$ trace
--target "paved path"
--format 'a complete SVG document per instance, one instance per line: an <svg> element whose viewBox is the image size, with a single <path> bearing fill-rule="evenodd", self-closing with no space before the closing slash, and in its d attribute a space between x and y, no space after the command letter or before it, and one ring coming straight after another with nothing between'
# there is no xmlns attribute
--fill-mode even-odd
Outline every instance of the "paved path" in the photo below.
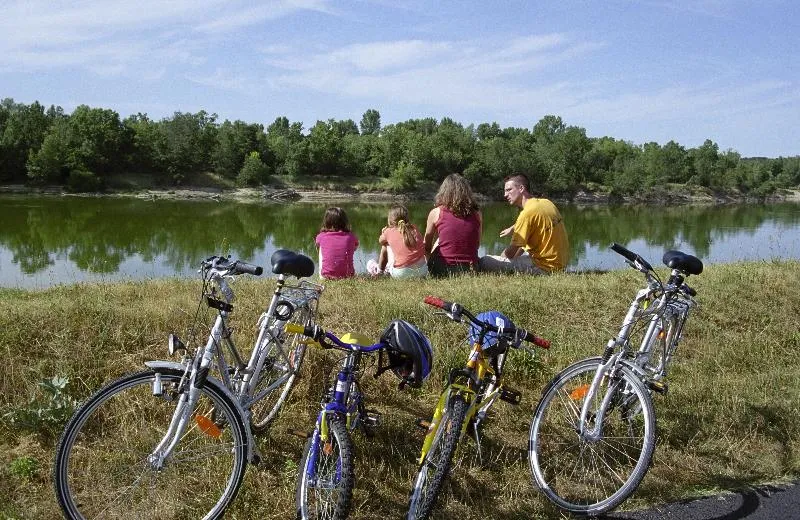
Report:
<svg viewBox="0 0 800 520"><path fill-rule="evenodd" d="M745 490L711 497L668 504L648 511L616 513L602 517L609 520L736 520L744 519L751 520L800 520L800 481L791 484L767 485L752 487Z"/></svg>

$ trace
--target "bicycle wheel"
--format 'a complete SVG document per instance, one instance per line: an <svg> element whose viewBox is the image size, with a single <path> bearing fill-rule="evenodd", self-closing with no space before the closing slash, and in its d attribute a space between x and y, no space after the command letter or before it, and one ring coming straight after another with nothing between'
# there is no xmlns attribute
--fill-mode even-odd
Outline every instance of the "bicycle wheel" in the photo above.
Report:
<svg viewBox="0 0 800 520"><path fill-rule="evenodd" d="M584 399L600 363L600 358L590 358L571 365L555 377L545 390L533 416L529 440L529 463L535 483L548 499L562 509L578 514L601 514L618 506L635 491L648 469L654 449L656 433L656 418L650 395L641 381L628 368L621 368L616 379L604 377L590 406L586 428L594 431L598 423L595 416L605 395L610 395L610 403L602 421L602 429L599 435L579 435L579 422Z"/></svg>
<svg viewBox="0 0 800 520"><path fill-rule="evenodd" d="M347 518L349 512L354 482L354 467L352 457L352 444L344 421L335 414L327 418L329 433L327 441L321 441L318 429L306 444L300 466L300 472L296 494L297 518L301 520L335 520Z"/></svg>
<svg viewBox="0 0 800 520"><path fill-rule="evenodd" d="M280 346L273 341L266 346L267 351L266 360L252 394L255 398L260 393L274 386L268 393L253 403L251 407L251 428L254 433L260 434L267 431L278 414L280 409L288 397L295 383L297 375L302 365L307 345L303 341L303 336L298 334L287 334L284 343ZM298 323L306 323L311 316L311 310L305 306L297 309L292 319ZM281 348L286 356L281 355Z"/></svg>
<svg viewBox="0 0 800 520"><path fill-rule="evenodd" d="M449 473L452 461L457 445L468 407L467 403L461 395L453 395L443 413L436 433L424 460L420 465L410 497L407 520L423 520L429 517L435 505L445 479Z"/></svg>
<svg viewBox="0 0 800 520"><path fill-rule="evenodd" d="M236 495L246 468L246 430L241 418L225 395L211 386L204 387L186 430L161 468L156 468L149 460L152 452L159 445L171 423L180 394L180 373L162 373L163 395L153 396L154 372L146 371L121 378L102 388L75 412L62 435L56 453L54 473L55 488L59 503L66 517L72 519L126 518L137 519L196 518L218 519ZM217 427L208 419L213 408L225 426Z"/></svg>

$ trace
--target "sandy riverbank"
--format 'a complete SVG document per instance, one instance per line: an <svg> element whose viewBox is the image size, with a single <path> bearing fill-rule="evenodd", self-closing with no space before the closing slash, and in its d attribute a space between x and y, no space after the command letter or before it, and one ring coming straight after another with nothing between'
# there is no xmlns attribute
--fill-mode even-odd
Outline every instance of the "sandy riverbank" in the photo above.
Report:
<svg viewBox="0 0 800 520"><path fill-rule="evenodd" d="M417 201L432 201L436 193L430 192L402 194L387 192L361 191L312 190L299 188L234 188L230 189L190 186L167 189L146 189L134 191L113 191L89 194L74 194L66 192L62 187L32 187L24 185L0 185L0 194L35 194L59 196L77 196L128 197L157 200L178 200L203 199L245 202L348 202L381 203ZM569 198L552 197L560 203L595 204L618 203L631 204L662 204L670 205L693 204L724 204L750 202L762 202L762 200L733 193L718 193L705 189L674 189L623 198L613 197L607 193L580 190ZM781 190L765 199L769 202L800 202L800 189ZM497 200L478 193L478 198L483 202Z"/></svg>

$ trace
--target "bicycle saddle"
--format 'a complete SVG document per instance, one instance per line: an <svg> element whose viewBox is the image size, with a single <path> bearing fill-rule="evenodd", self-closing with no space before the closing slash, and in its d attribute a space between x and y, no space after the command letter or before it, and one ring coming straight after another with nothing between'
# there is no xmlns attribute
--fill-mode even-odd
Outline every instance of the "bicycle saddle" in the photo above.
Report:
<svg viewBox="0 0 800 520"><path fill-rule="evenodd" d="M315 267L313 261L307 256L284 249L279 249L273 253L270 261L272 265L272 273L280 275L291 275L299 278L313 275Z"/></svg>
<svg viewBox="0 0 800 520"><path fill-rule="evenodd" d="M703 264L701 260L694 256L686 254L680 251L675 250L671 250L664 253L662 260L663 264L671 268L677 269L685 273L693 275L699 275L703 270Z"/></svg>

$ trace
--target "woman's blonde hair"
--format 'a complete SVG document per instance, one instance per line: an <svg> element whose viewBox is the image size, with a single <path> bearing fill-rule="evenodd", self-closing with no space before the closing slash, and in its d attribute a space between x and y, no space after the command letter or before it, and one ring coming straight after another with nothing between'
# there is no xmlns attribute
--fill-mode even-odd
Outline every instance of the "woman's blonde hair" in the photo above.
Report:
<svg viewBox="0 0 800 520"><path fill-rule="evenodd" d="M465 218L475 212L479 211L479 207L474 197L468 181L462 176L454 173L447 176L442 183L435 197L435 205L445 207L456 216L460 218Z"/></svg>
<svg viewBox="0 0 800 520"><path fill-rule="evenodd" d="M402 205L391 206L388 215L388 225L391 227L396 227L400 232L403 238L404 243L409 249L414 248L417 244L417 239L415 235L413 226L409 221L408 211L406 207Z"/></svg>

